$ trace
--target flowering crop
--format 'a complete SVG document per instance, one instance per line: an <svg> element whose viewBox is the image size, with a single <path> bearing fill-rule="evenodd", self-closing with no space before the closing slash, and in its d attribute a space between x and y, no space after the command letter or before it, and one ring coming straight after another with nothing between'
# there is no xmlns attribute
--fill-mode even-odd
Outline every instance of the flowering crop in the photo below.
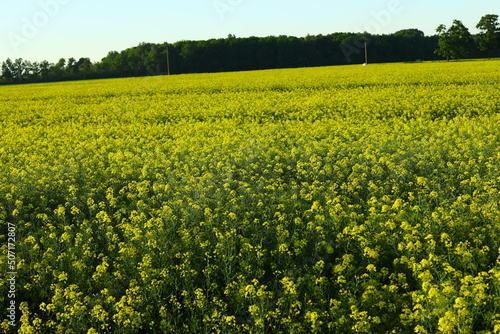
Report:
<svg viewBox="0 0 500 334"><path fill-rule="evenodd" d="M6 232L8 222L16 225L18 329L20 333L404 333L500 333L500 62L477 62L374 65L107 80L0 87L0 227ZM0 301L7 309L9 282L0 280ZM7 236L1 233L2 254L7 254ZM0 327L7 333L11 327L5 319ZM8 272L7 261L2 261L3 273Z"/></svg>

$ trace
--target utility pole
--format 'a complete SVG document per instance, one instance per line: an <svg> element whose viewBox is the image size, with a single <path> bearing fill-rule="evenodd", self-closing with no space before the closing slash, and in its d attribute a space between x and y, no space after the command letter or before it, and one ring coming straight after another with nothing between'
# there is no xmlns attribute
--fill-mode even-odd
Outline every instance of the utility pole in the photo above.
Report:
<svg viewBox="0 0 500 334"><path fill-rule="evenodd" d="M167 75L170 75L170 69L169 54L168 45L166 49L167 65Z"/></svg>
<svg viewBox="0 0 500 334"><path fill-rule="evenodd" d="M367 46L367 42L364 43L365 49L365 65L368 65L368 55Z"/></svg>

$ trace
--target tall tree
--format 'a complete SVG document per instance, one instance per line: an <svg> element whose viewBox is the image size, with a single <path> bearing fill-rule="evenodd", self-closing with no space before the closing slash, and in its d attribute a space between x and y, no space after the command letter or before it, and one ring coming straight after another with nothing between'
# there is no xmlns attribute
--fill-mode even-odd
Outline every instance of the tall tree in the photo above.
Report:
<svg viewBox="0 0 500 334"><path fill-rule="evenodd" d="M19 80L20 81L22 80L24 75L27 74L27 62L22 59L23 58L18 58L17 60L16 58L12 64L12 71L14 78Z"/></svg>
<svg viewBox="0 0 500 334"><path fill-rule="evenodd" d="M499 15L489 14L482 17L476 28L480 30L479 39L479 47L480 51L488 54L488 58L492 58L491 57L492 52L500 48L500 25L498 21Z"/></svg>
<svg viewBox="0 0 500 334"><path fill-rule="evenodd" d="M42 78L42 80L47 78L50 68L52 65L47 61L45 60L39 63L41 64L39 65L40 69L40 74Z"/></svg>
<svg viewBox="0 0 500 334"><path fill-rule="evenodd" d="M450 36L452 44L452 53L455 58L464 58L470 55L474 48L474 40L468 28L464 26L462 22L458 20L454 20L453 24L450 28Z"/></svg>
<svg viewBox="0 0 500 334"><path fill-rule="evenodd" d="M76 73L79 79L85 79L91 76L93 67L93 65L89 58L80 58L75 64Z"/></svg>
<svg viewBox="0 0 500 334"><path fill-rule="evenodd" d="M444 57L449 61L451 56L451 46L449 32L444 24L440 24L436 30L437 33L439 38L438 43L438 47L435 52L438 55Z"/></svg>
<svg viewBox="0 0 500 334"><path fill-rule="evenodd" d="M464 26L462 22L458 20L454 20L453 25L447 30L445 25L440 25L436 30L439 37L438 44L438 48L435 52L439 55L447 58L448 62L452 57L454 59L467 57L473 49L474 45L474 40L467 27Z"/></svg>
<svg viewBox="0 0 500 334"><path fill-rule="evenodd" d="M9 57L7 60L2 63L2 78L8 82L10 82L14 77L13 68L13 64L11 59Z"/></svg>

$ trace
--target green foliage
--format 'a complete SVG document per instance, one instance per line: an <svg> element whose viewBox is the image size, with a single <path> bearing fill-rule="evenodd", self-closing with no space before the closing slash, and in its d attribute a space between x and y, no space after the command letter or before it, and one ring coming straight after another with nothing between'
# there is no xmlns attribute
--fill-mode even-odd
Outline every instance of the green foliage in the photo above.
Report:
<svg viewBox="0 0 500 334"><path fill-rule="evenodd" d="M498 21L498 15L489 14L482 17L476 28L480 30L481 32L479 36L479 49L484 52L488 53L491 58L491 53L496 50L500 49L500 25Z"/></svg>
<svg viewBox="0 0 500 334"><path fill-rule="evenodd" d="M439 37L438 44L438 48L435 53L448 59L454 59L465 58L470 55L474 47L474 40L468 29L464 26L462 22L458 20L454 20L453 25L447 30L445 25L440 25L436 30Z"/></svg>

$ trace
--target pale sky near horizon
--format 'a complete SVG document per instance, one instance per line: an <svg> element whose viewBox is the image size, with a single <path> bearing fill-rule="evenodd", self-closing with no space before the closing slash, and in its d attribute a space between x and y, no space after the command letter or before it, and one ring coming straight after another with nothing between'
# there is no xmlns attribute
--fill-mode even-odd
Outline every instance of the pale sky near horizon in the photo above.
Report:
<svg viewBox="0 0 500 334"><path fill-rule="evenodd" d="M60 58L72 58L88 57L93 61L100 61L110 51L119 51L137 45L141 42L161 43L166 42L172 43L182 40L203 40L213 38L225 38L229 33L239 37L280 35L299 36L348 32L392 33L402 29L415 28L422 30L427 35L433 35L438 25L442 23L450 26L455 18L461 20L474 33L478 32L475 27L484 14L500 14L500 0L481 0L460 2L448 0L353 0L345 1L311 0L307 1L289 0L188 0L181 1L155 0L127 1L123 0L0 0L0 63L8 58L21 58L33 61L47 60L54 63Z"/></svg>

